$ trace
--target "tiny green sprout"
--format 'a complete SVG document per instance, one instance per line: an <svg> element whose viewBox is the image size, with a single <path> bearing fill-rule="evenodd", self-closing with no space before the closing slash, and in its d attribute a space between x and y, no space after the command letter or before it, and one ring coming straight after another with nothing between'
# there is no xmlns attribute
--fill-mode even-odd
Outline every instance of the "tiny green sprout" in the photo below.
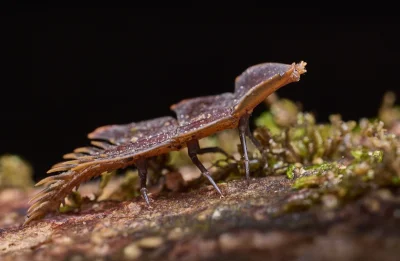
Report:
<svg viewBox="0 0 400 261"><path fill-rule="evenodd" d="M68 203L61 206L60 205L59 211L62 213L64 213L72 211L79 208L82 205L82 201L83 203L82 197L79 192L75 191L74 191L66 198L68 199Z"/></svg>
<svg viewBox="0 0 400 261"><path fill-rule="evenodd" d="M312 165L306 168L308 170L317 170L318 172L318 173L330 170L336 167L338 165L334 162L330 163L328 162L324 162L326 163Z"/></svg>
<svg viewBox="0 0 400 261"><path fill-rule="evenodd" d="M372 158L376 160L376 162L381 163L383 159L383 151L379 150L375 150L375 151L369 153L372 154Z"/></svg>
<svg viewBox="0 0 400 261"><path fill-rule="evenodd" d="M308 154L308 150L306 144L302 141L294 141L292 142L291 143L292 147L295 153L303 158L303 159L306 158Z"/></svg>
<svg viewBox="0 0 400 261"><path fill-rule="evenodd" d="M68 205L61 205L59 208L59 212L62 213L67 213L75 209L75 208Z"/></svg>
<svg viewBox="0 0 400 261"><path fill-rule="evenodd" d="M368 151L361 149L358 149L350 151L351 155L353 156L355 160L360 161L366 161L370 160L371 162L375 162L379 163L382 162L383 158L383 151L380 150Z"/></svg>
<svg viewBox="0 0 400 261"><path fill-rule="evenodd" d="M323 156L325 151L324 145L324 141L322 137L322 135L319 129L317 127L312 133L314 142L315 144L316 149L315 153L314 158L319 158Z"/></svg>
<svg viewBox="0 0 400 261"><path fill-rule="evenodd" d="M353 157L357 160L361 160L363 155L366 154L361 150L353 150L350 152Z"/></svg>
<svg viewBox="0 0 400 261"><path fill-rule="evenodd" d="M291 164L287 169L286 174L287 178L292 179L294 178L294 171L296 167L294 164Z"/></svg>
<svg viewBox="0 0 400 261"><path fill-rule="evenodd" d="M303 127L297 127L299 128L295 128L291 130L291 138L294 140L298 140L304 138L304 137L306 134L306 129Z"/></svg>
<svg viewBox="0 0 400 261"><path fill-rule="evenodd" d="M300 112L297 116L297 124L300 125L308 124L309 125L313 125L315 124L315 120L314 116L310 113L306 112Z"/></svg>

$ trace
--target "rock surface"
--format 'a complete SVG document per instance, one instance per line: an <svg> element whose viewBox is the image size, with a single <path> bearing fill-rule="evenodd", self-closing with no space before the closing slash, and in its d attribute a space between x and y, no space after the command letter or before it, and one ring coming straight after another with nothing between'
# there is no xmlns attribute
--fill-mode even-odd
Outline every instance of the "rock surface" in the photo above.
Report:
<svg viewBox="0 0 400 261"><path fill-rule="evenodd" d="M94 202L88 201L82 205L81 210L72 213L52 214L27 226L22 226L28 205L27 201L34 191L25 191L14 189L1 190L0 195L0 260L201 260L398 260L400 245L400 190L383 189L372 191L364 196L341 207L337 207L327 198L322 203L303 210L285 210L285 206L292 201L303 197L311 189L305 189L298 191L292 189L292 181L283 176L272 176L263 178L254 178L248 187L245 180L236 180L219 184L225 197L221 198L211 186L204 187L185 193L171 193L152 197L152 208L148 208L142 199L120 202L110 201ZM80 190L88 192L97 187L87 183Z"/></svg>

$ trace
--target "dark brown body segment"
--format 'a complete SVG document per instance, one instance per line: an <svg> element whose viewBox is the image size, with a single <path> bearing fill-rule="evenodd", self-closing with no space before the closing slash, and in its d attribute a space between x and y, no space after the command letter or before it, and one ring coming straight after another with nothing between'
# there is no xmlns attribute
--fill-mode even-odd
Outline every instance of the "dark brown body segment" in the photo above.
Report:
<svg viewBox="0 0 400 261"><path fill-rule="evenodd" d="M234 114L239 116L239 117L251 111L267 97L278 89L292 82L300 81L300 75L306 72L305 68L306 64L304 61L297 64L294 63L290 65L275 63L266 63L253 66L249 68L235 80L235 98L237 102L234 110L235 110Z"/></svg>
<svg viewBox="0 0 400 261"><path fill-rule="evenodd" d="M171 150L173 140L170 138L175 135L177 126L176 120L171 117L160 118L133 124L108 126L96 129L90 136L105 140L111 138L113 133L118 133L117 137L119 142L126 140L125 142L119 145L114 145L107 143L101 143L106 146L105 150L94 147L86 147L75 150L75 159L58 163L51 168L48 173L63 171L63 173L58 175L50 176L40 181L37 185L45 185L46 188L31 199L32 205L28 211L28 216L27 223L43 215L48 211L53 209L57 209L64 199L73 189L83 182L97 176L106 171L110 171L132 165L140 158L147 158L165 153ZM120 130L126 129L125 134ZM134 133L131 128L135 128ZM128 140L131 135L133 137Z"/></svg>
<svg viewBox="0 0 400 261"><path fill-rule="evenodd" d="M210 174L197 157L197 154L201 154L204 150L199 147L198 140L222 130L233 128L238 128L241 142L244 153L244 160L246 177L249 181L249 167L247 150L246 137L249 137L258 148L262 149L259 143L253 136L249 129L249 118L254 107L263 101L266 97L279 88L293 81L298 81L301 73L304 73L304 63L290 65L274 63L267 63L250 67L236 79L235 86L235 93L226 93L218 95L200 97L184 100L172 106L171 109L174 110L177 116L179 126L177 134L177 138L179 142L187 144L189 155L193 162L209 180L218 192L222 195L221 191L212 179Z"/></svg>
<svg viewBox="0 0 400 261"><path fill-rule="evenodd" d="M250 67L235 80L235 93L227 93L184 100L170 107L177 113L177 120L171 117L163 117L141 122L121 125L109 125L98 128L88 135L93 146L79 148L68 154L64 155L64 159L72 159L54 165L47 173L62 172L61 174L50 176L38 182L36 186L45 185L44 189L31 199L32 205L28 211L28 217L25 224L44 215L49 211L57 209L71 191L82 183L104 172L126 167L133 164L137 166L141 180L142 194L148 203L146 191L146 159L158 155L187 146L189 155L193 162L210 181L222 196L222 194L208 172L197 158L198 154L210 152L224 152L218 148L209 148L201 149L198 145L198 140L222 130L233 128L238 128L240 137L244 152L244 159L247 179L249 176L246 137L257 143L248 128L248 123L252 110L274 91L291 82L298 81L305 70L306 63L302 62L298 64L265 63Z"/></svg>
<svg viewBox="0 0 400 261"><path fill-rule="evenodd" d="M233 93L225 93L219 95L207 96L184 100L172 106L171 109L176 113L179 125L176 138L183 143L193 139L197 139L208 136L211 134L224 129L233 128L236 121L231 119L234 102L234 97Z"/></svg>
<svg viewBox="0 0 400 261"><path fill-rule="evenodd" d="M171 109L174 110L177 115L178 122L180 127L189 125L195 123L208 124L212 122L218 122L222 118L230 116L232 111L233 100L234 98L233 93L224 93L217 95L200 97L191 99L187 99L182 101L175 105L171 106Z"/></svg>
<svg viewBox="0 0 400 261"><path fill-rule="evenodd" d="M98 140L104 140L117 145L121 144L125 144L130 142L139 140L153 136L162 135L166 133L170 134L174 132L178 125L176 120L172 117L167 116L140 122L136 123L132 123L120 125L109 125L100 127L96 129L92 132L88 134L88 138Z"/></svg>
<svg viewBox="0 0 400 261"><path fill-rule="evenodd" d="M252 88L258 85L263 82L268 80L276 75L280 75L282 76L289 70L292 65L288 64L274 63L265 63L261 64L252 66L247 69L240 75L235 79L235 94L239 97L241 97Z"/></svg>
<svg viewBox="0 0 400 261"><path fill-rule="evenodd" d="M125 159L129 158L132 161L139 157L149 157L170 151L169 147L173 145L173 138L176 133L178 125L176 120L171 117L161 117L155 119L122 125L111 125L98 128L89 134L87 136L91 139L103 140L111 143L104 143L108 146L102 150L89 153L88 157L84 157L78 158L78 160L83 159L78 163L87 163L90 158L90 162L99 161L104 161L118 159ZM97 144L96 142L92 142L92 144Z"/></svg>

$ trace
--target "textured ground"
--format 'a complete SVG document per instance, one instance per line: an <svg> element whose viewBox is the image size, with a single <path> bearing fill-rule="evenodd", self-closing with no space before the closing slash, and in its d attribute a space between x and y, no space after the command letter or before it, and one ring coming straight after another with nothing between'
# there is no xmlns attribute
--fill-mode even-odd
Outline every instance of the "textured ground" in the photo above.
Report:
<svg viewBox="0 0 400 261"><path fill-rule="evenodd" d="M376 190L340 208L331 208L328 200L323 204L314 206L305 210L285 210L290 202L306 196L308 190L295 191L291 189L291 181L282 176L253 179L248 188L244 180L232 181L219 185L226 197L220 198L211 186L205 187L186 193L173 193L154 198L150 210L140 198L132 201L118 202L105 201L96 203L85 203L80 212L74 213L51 215L26 227L21 226L27 206L27 197L33 192L8 189L0 192L0 260L197 260L371 260L397 260L400 253L400 191L386 189ZM88 184L81 188L84 194L90 193L96 186Z"/></svg>

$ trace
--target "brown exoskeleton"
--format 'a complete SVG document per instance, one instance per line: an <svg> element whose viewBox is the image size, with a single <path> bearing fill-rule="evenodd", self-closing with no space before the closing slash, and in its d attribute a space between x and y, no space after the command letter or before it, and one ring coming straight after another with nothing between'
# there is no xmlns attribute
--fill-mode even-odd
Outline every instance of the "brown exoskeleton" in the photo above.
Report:
<svg viewBox="0 0 400 261"><path fill-rule="evenodd" d="M225 93L217 95L186 99L170 107L176 113L177 119L168 116L140 122L121 125L110 125L101 127L88 134L88 138L92 140L92 146L75 149L73 153L63 155L66 160L53 166L47 173L62 172L57 175L50 176L40 181L36 185L46 185L45 189L40 192L31 199L32 204L28 211L28 217L25 224L45 215L49 211L57 209L74 188L86 181L106 171L110 171L134 165L138 168L141 184L141 193L148 205L149 203L146 186L146 178L147 174L146 159L186 147L192 161L220 194L222 193L208 171L198 159L199 154L214 152L225 153L219 147L205 148L200 148L198 140L223 130L237 128L244 154L245 173L248 181L250 175L246 141L247 136L259 149L263 149L259 143L253 136L249 128L249 118L254 108L262 102L272 93L281 87L293 82L299 81L301 74L305 73L306 62L301 62L297 64L265 63L250 67L235 79L235 89L233 93Z"/></svg>

